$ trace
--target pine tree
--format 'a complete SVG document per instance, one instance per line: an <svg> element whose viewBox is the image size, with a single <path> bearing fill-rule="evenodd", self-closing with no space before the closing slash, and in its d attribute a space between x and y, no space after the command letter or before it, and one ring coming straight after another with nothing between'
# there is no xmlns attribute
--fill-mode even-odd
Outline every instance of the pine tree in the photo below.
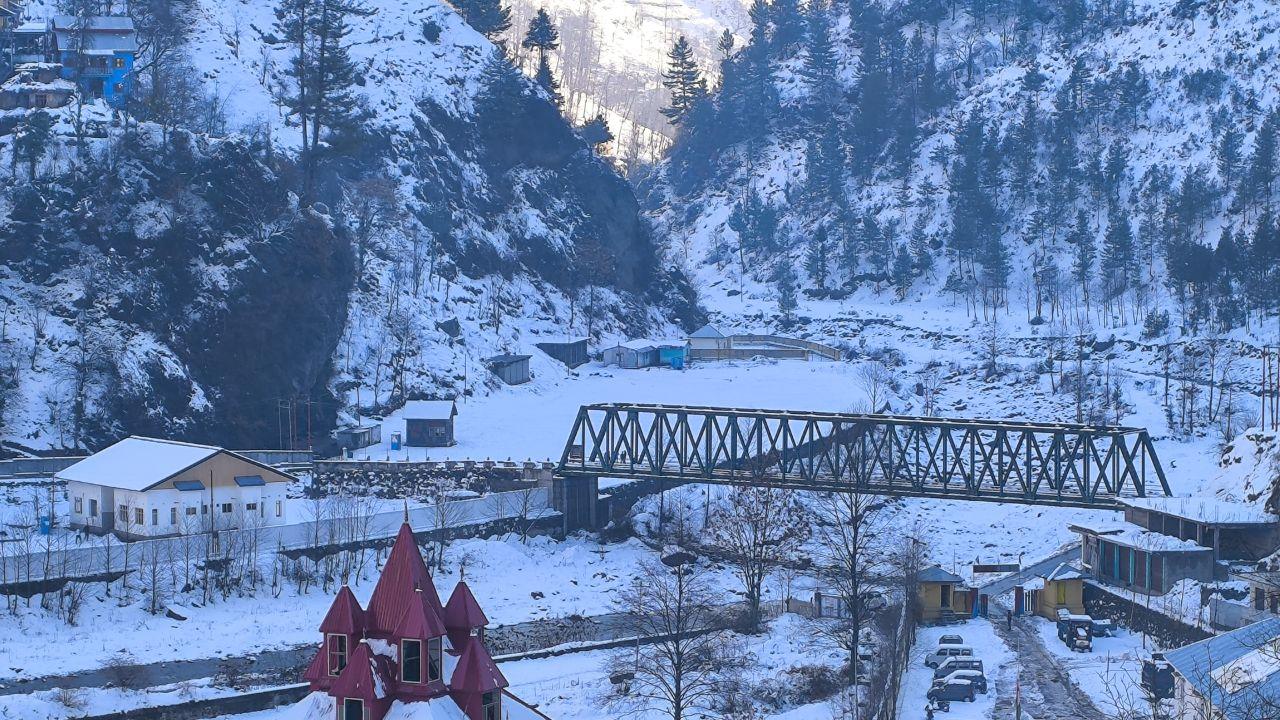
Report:
<svg viewBox="0 0 1280 720"><path fill-rule="evenodd" d="M726 61L730 59L733 53L736 43L736 38L727 27L722 33L718 40L717 47L721 54L722 61Z"/></svg>
<svg viewBox="0 0 1280 720"><path fill-rule="evenodd" d="M536 49L540 54L544 55L559 48L559 35L558 30L545 9L541 7L530 22L524 39L521 46L526 49Z"/></svg>
<svg viewBox="0 0 1280 720"><path fill-rule="evenodd" d="M614 140L614 136L602 112L594 118L583 125L580 132L584 140L591 146L596 148Z"/></svg>
<svg viewBox="0 0 1280 720"><path fill-rule="evenodd" d="M15 163L19 162L26 163L29 181L35 179L37 166L48 150L52 135L52 118L42 110L35 110L24 117L14 137L12 157Z"/></svg>
<svg viewBox="0 0 1280 720"><path fill-rule="evenodd" d="M1077 215L1075 223L1067 239L1069 243L1073 245L1073 259L1072 270L1073 276L1081 290L1084 302L1087 308L1089 301L1089 287L1096 255L1096 242L1085 213L1082 209Z"/></svg>
<svg viewBox="0 0 1280 720"><path fill-rule="evenodd" d="M503 5L502 0L463 0L461 4L461 14L474 29L492 40L496 40L511 27L511 12L509 8Z"/></svg>
<svg viewBox="0 0 1280 720"><path fill-rule="evenodd" d="M817 1L811 2L808 13L808 28L806 36L806 57L802 72L809 84L809 121L816 124L825 119L830 120L838 95L839 90L836 79L836 58L832 44L825 4Z"/></svg>
<svg viewBox="0 0 1280 720"><path fill-rule="evenodd" d="M314 112L314 103L311 93L314 86L312 52L313 46L311 31L314 22L315 0L280 0L274 11L276 18L274 26L275 39L290 47L290 57L284 74L291 79L291 85L280 98L280 103L287 109L287 118L295 118L300 126L302 137L302 151L305 156L309 152L311 137L310 125Z"/></svg>
<svg viewBox="0 0 1280 720"><path fill-rule="evenodd" d="M522 44L524 49L536 49L538 53L538 62L534 77L537 84L544 89L556 106L562 105L563 99L559 91L560 85L555 77L550 65L549 54L560 47L558 30L545 9L541 7L531 21Z"/></svg>
<svg viewBox="0 0 1280 720"><path fill-rule="evenodd" d="M773 51L780 57L790 57L803 40L805 31L805 23L797 0L774 0L771 9L773 27L772 44Z"/></svg>
<svg viewBox="0 0 1280 720"><path fill-rule="evenodd" d="M829 273L831 254L831 239L827 228L824 224L819 226L810 238L805 260L805 267L810 279L819 290L825 289Z"/></svg>
<svg viewBox="0 0 1280 720"><path fill-rule="evenodd" d="M1223 181L1224 189L1229 192L1234 186L1238 177L1242 159L1242 133L1234 122L1228 121L1223 124L1222 130L1214 147L1214 151L1218 172Z"/></svg>
<svg viewBox="0 0 1280 720"><path fill-rule="evenodd" d="M681 35L668 53L669 63L668 70L663 73L663 84L669 91L671 96L670 105L660 111L674 125L679 125L694 106L705 99L707 95L706 83L702 77L691 47L685 36Z"/></svg>
<svg viewBox="0 0 1280 720"><path fill-rule="evenodd" d="M557 106L563 105L563 97L560 92L560 83L555 77L551 68L547 55L543 54L539 56L538 65L534 78L536 83L545 90L553 103Z"/></svg>
<svg viewBox="0 0 1280 720"><path fill-rule="evenodd" d="M915 265L922 274L931 278L935 264L929 236L927 232L928 220L926 213L917 213L909 238L909 248Z"/></svg>
<svg viewBox="0 0 1280 720"><path fill-rule="evenodd" d="M911 255L905 245L900 245L894 256L891 277L899 300L905 299L909 291L915 276L915 266Z"/></svg>
<svg viewBox="0 0 1280 720"><path fill-rule="evenodd" d="M315 67L312 76L314 83L313 93L315 112L312 128L312 147L318 147L322 131L327 130L333 133L350 134L366 115L362 99L353 89L362 81L359 72L349 53L350 43L346 40L351 31L352 18L366 18L373 12L356 0L317 0L319 6L315 18Z"/></svg>
<svg viewBox="0 0 1280 720"><path fill-rule="evenodd" d="M1129 289L1135 267L1134 254L1134 240L1131 224L1127 217L1120 215L1111 222L1105 235L1101 263L1101 269L1107 288L1107 299L1115 298Z"/></svg>
<svg viewBox="0 0 1280 720"><path fill-rule="evenodd" d="M785 319L791 319L797 306L797 280L795 271L789 258L784 256L778 268L775 279L778 295L778 304L780 315Z"/></svg>

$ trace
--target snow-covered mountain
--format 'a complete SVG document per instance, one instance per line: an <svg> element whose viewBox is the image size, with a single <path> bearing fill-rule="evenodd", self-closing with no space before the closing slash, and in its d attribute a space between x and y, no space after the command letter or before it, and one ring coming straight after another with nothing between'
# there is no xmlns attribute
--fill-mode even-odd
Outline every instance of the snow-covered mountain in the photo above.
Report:
<svg viewBox="0 0 1280 720"><path fill-rule="evenodd" d="M77 104L53 111L54 135L29 175L11 161L15 139L28 131L31 114L22 110L3 112L0 154L15 179L0 190L0 283L3 312L0 435L13 446L33 448L92 446L126 432L195 437L237 445L277 445L283 436L317 440L337 420L418 396L481 392L494 384L481 359L498 352L529 350L538 338L676 332L671 323L693 312L686 283L661 268L656 244L627 183L588 147L533 85L494 60L493 46L440 0L369 2L370 15L353 19L348 41L357 72L355 94L369 110L354 150L335 138L323 151L313 204L300 202L299 132L277 101L290 92L290 48L277 39L272 4L242 0L194 0L176 6L188 31L171 64L158 71L165 82L192 81L191 111L176 119L139 109L149 122L136 123L99 105L87 105L83 150L75 139ZM143 93L150 93L157 75L141 72ZM550 363L534 371L563 372ZM36 3L29 14L52 11Z"/></svg>
<svg viewBox="0 0 1280 720"><path fill-rule="evenodd" d="M658 175L646 185L646 205L687 263L708 306L734 312L813 312L804 299L943 301L985 319L997 311L1005 325L1049 325L1157 337L1251 329L1257 341L1260 321L1275 312L1273 287L1280 258L1272 209L1275 189L1280 6L1260 0L1187 2L1178 0L946 5L932 1L808 3L775 0L753 31L758 39L727 64L727 87L685 122L685 133Z"/></svg>

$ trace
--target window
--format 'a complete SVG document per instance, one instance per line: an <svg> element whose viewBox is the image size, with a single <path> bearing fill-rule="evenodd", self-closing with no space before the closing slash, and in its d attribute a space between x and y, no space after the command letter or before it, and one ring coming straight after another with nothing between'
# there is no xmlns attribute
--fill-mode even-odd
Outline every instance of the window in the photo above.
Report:
<svg viewBox="0 0 1280 720"><path fill-rule="evenodd" d="M177 507L170 507L170 514L169 525L176 525L178 521L178 516ZM192 511L194 509L188 509Z"/></svg>
<svg viewBox="0 0 1280 720"><path fill-rule="evenodd" d="M408 683L422 683L422 673L421 640L406 639L401 642L402 661L401 666L401 681Z"/></svg>
<svg viewBox="0 0 1280 720"><path fill-rule="evenodd" d="M158 509L154 508L152 510L151 522L152 526L158 526L158 520L159 516L158 513Z"/></svg>
<svg viewBox="0 0 1280 720"><path fill-rule="evenodd" d="M275 513L276 517L282 517L282 504L283 504L281 500L277 500L275 504Z"/></svg>
<svg viewBox="0 0 1280 720"><path fill-rule="evenodd" d="M481 717L485 720L500 720L501 712L501 695L500 691L495 690L482 694L482 708Z"/></svg>
<svg viewBox="0 0 1280 720"><path fill-rule="evenodd" d="M356 698L344 698L342 708L342 714L340 720L365 720L364 711L363 700Z"/></svg>
<svg viewBox="0 0 1280 720"><path fill-rule="evenodd" d="M76 497L74 500L74 512L77 514L82 514L83 510L83 501L81 497Z"/></svg>
<svg viewBox="0 0 1280 720"><path fill-rule="evenodd" d="M441 679L442 675L442 638L433 638L428 641L428 681L437 681Z"/></svg>
<svg viewBox="0 0 1280 720"><path fill-rule="evenodd" d="M330 676L338 676L347 664L347 636L342 634L330 634L328 637L328 672Z"/></svg>
<svg viewBox="0 0 1280 720"><path fill-rule="evenodd" d="M209 506L206 504L202 504L201 507L201 514L203 515L207 515L209 511Z"/></svg>
<svg viewBox="0 0 1280 720"><path fill-rule="evenodd" d="M188 516L194 516L197 514L197 510L195 506L190 506L185 509L185 514Z"/></svg>
<svg viewBox="0 0 1280 720"><path fill-rule="evenodd" d="M114 67L118 69L125 67L125 59L118 57L114 59Z"/></svg>
<svg viewBox="0 0 1280 720"><path fill-rule="evenodd" d="M233 503L221 503L221 512L224 514L230 514L233 510Z"/></svg>
<svg viewBox="0 0 1280 720"><path fill-rule="evenodd" d="M118 518L119 522L128 524L128 510L127 506L122 504L118 508Z"/></svg>
<svg viewBox="0 0 1280 720"><path fill-rule="evenodd" d="M246 503L245 508L246 512L250 512L254 511L258 509L258 503Z"/></svg>
<svg viewBox="0 0 1280 720"><path fill-rule="evenodd" d="M135 508L135 520L136 524L140 526L145 524L145 513L143 508Z"/></svg>
<svg viewBox="0 0 1280 720"><path fill-rule="evenodd" d="M1259 587L1254 587L1254 609L1261 611L1266 608L1266 595L1264 590Z"/></svg>
<svg viewBox="0 0 1280 720"><path fill-rule="evenodd" d="M1270 596L1270 611L1274 614L1280 614L1280 593L1272 593Z"/></svg>
<svg viewBox="0 0 1280 720"><path fill-rule="evenodd" d="M98 501L95 499L90 499L89 508L89 516L95 518L97 517L98 513Z"/></svg>

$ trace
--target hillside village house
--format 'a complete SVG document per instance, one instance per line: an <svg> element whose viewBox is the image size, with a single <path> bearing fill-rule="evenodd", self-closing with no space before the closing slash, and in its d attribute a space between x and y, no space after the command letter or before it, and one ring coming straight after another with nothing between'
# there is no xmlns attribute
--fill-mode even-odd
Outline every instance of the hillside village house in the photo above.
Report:
<svg viewBox="0 0 1280 720"><path fill-rule="evenodd" d="M486 358L485 363L490 371L507 385L517 385L529 382L531 378L530 369L530 355L514 354L503 354Z"/></svg>
<svg viewBox="0 0 1280 720"><path fill-rule="evenodd" d="M12 65L27 63L51 64L59 68L61 78L75 83L86 97L105 99L112 107L123 109L132 90L135 60L138 49L137 36L132 19L126 16L97 16L81 19L71 16L57 16L52 18L26 21L14 28L7 60Z"/></svg>
<svg viewBox="0 0 1280 720"><path fill-rule="evenodd" d="M1280 549L1280 518L1255 505L1201 497L1149 497L1124 499L1126 521L1159 533L1195 543L1203 547L1213 549L1213 561L1234 560L1257 561Z"/></svg>
<svg viewBox="0 0 1280 720"><path fill-rule="evenodd" d="M588 362L588 338L575 338L564 341L550 341L535 343L536 347L551 357L561 362L570 368L575 368Z"/></svg>
<svg viewBox="0 0 1280 720"><path fill-rule="evenodd" d="M288 519L286 489L294 477L238 454L218 447L134 436L126 438L55 474L55 479L66 482L71 527L100 533L113 532L125 539L183 534L211 527L222 528L260 527L286 524Z"/></svg>
<svg viewBox="0 0 1280 720"><path fill-rule="evenodd" d="M302 702L309 704L310 717L344 720L382 720L386 717L444 720L548 720L546 716L507 691L508 682L486 648L484 630L488 620L465 581L457 583L446 604L442 604L407 520L401 527L366 608L362 608L350 589L343 585L320 626L321 644L303 676L314 694Z"/></svg>
<svg viewBox="0 0 1280 720"><path fill-rule="evenodd" d="M447 447L455 444L454 421L457 414L456 403L452 400L413 400L406 403L402 411L406 426L405 435L405 445L415 447Z"/></svg>
<svg viewBox="0 0 1280 720"><path fill-rule="evenodd" d="M1191 541L1153 531L1128 522L1109 522L1083 523L1068 526L1071 530L1081 535L1081 559L1083 568L1096 580L1149 595L1165 595L1179 580L1190 579L1205 582L1226 578L1225 567L1214 562L1214 550Z"/></svg>
<svg viewBox="0 0 1280 720"><path fill-rule="evenodd" d="M1171 717L1177 720L1260 720L1277 717L1280 712L1280 618L1270 618L1230 632L1219 634L1165 653L1165 658L1172 666L1175 679L1174 712Z"/></svg>

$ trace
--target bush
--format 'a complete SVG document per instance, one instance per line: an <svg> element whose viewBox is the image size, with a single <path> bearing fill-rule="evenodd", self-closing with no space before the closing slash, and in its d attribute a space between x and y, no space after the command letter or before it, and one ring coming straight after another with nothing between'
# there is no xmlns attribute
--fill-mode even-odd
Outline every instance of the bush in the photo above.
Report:
<svg viewBox="0 0 1280 720"><path fill-rule="evenodd" d="M113 687L136 690L144 687L147 673L144 667L138 664L136 658L126 650L121 650L112 656L105 664L103 669Z"/></svg>
<svg viewBox="0 0 1280 720"><path fill-rule="evenodd" d="M1170 325L1170 318L1168 312L1163 310L1157 311L1154 310L1147 313L1144 319L1144 325L1142 335L1142 339L1147 340L1163 337L1168 330Z"/></svg>
<svg viewBox="0 0 1280 720"><path fill-rule="evenodd" d="M79 689L73 688L60 688L55 692L54 699L58 704L72 711L81 711L86 707L87 703Z"/></svg>
<svg viewBox="0 0 1280 720"><path fill-rule="evenodd" d="M785 672L787 685L791 687L791 701L798 706L826 700L836 694L842 687L841 676L838 670L830 667L818 665L804 665L790 668Z"/></svg>

